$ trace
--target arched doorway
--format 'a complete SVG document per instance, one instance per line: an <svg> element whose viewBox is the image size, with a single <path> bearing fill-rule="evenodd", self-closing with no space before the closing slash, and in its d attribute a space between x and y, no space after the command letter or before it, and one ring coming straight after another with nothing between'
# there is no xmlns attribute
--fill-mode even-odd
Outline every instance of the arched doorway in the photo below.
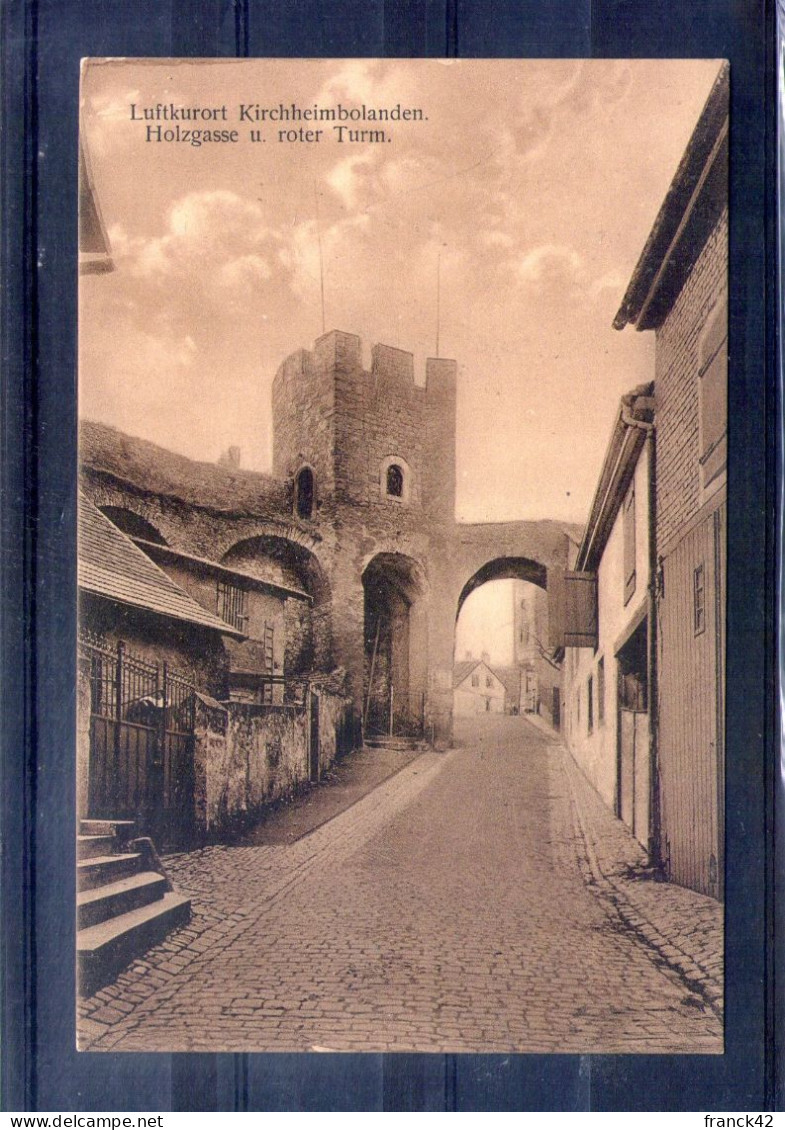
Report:
<svg viewBox="0 0 785 1130"><path fill-rule="evenodd" d="M423 733L428 662L427 631L424 602L427 586L423 567L411 557L395 553L380 553L366 565L363 574L364 602L364 675L363 718L366 735L417 736Z"/></svg>

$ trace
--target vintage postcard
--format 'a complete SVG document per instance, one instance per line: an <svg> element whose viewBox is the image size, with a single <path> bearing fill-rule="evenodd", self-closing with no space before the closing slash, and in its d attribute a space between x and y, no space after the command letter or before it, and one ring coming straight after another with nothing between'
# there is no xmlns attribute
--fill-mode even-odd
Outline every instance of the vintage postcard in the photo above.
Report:
<svg viewBox="0 0 785 1130"><path fill-rule="evenodd" d="M289 60L86 59L82 67L80 151L80 400L77 912L78 1047L91 1051L722 1053L726 490L728 66L720 60Z"/></svg>

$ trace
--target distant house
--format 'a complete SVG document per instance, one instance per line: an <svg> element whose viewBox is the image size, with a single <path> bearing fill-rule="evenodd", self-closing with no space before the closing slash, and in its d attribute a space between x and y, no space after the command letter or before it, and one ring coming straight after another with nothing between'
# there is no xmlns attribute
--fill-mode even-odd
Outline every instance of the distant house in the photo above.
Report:
<svg viewBox="0 0 785 1130"><path fill-rule="evenodd" d="M487 713L503 714L505 710L506 689L505 684L485 660L470 659L456 663L454 671L454 712L456 716L470 716Z"/></svg>
<svg viewBox="0 0 785 1130"><path fill-rule="evenodd" d="M495 673L505 686L505 713L512 714L517 714L521 711L522 687L526 686L522 678L523 674L522 669L518 666L497 666L493 668Z"/></svg>

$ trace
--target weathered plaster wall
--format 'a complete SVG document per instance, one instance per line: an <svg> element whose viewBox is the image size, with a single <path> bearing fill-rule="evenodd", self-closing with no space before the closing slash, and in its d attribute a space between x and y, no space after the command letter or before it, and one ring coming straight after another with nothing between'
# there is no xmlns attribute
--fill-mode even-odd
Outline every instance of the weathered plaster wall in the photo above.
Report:
<svg viewBox="0 0 785 1130"><path fill-rule="evenodd" d="M259 707L236 703L224 706L200 699L197 711L195 735L195 809L197 825L201 831L213 835L241 826L260 814L266 804L290 794L310 777L309 752L310 725L308 709L302 707L284 706ZM320 748L319 757L320 773L328 768L340 751L345 751L347 700L322 689L319 693Z"/></svg>
<svg viewBox="0 0 785 1130"><path fill-rule="evenodd" d="M567 648L564 670L563 728L572 754L609 807L614 808L616 799L618 702L618 662L616 655L626 629L646 607L648 596L648 466L645 447L639 456L634 475L636 527L636 588L625 604L624 563L623 506L616 517L598 568L598 648ZM604 659L605 702L602 722L598 694L598 665ZM593 726L589 727L588 702L588 681L591 676L593 680L594 715Z"/></svg>

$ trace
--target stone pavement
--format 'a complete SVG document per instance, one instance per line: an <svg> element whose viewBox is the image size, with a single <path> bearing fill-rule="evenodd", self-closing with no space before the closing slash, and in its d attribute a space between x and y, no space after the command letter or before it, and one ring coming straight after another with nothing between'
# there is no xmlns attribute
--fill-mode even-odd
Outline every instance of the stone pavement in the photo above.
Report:
<svg viewBox="0 0 785 1130"><path fill-rule="evenodd" d="M137 962L112 985L81 1004L80 1047L98 1050L249 1051L722 1052L722 1027L702 984L692 984L634 923L619 891L646 886L603 863L613 837L588 829L593 807L561 746L521 718L499 718L474 724L463 747L447 754L425 753L327 824L292 844L208 848L168 859L172 880L195 900L193 921ZM642 906L653 917L649 902L668 886L654 883ZM692 904L690 897L671 912L677 926Z"/></svg>
<svg viewBox="0 0 785 1130"><path fill-rule="evenodd" d="M658 960L681 974L688 985L721 1020L723 1015L724 989L724 906L714 899L657 878L648 866L644 851L628 830L608 809L561 742L554 741L561 751L575 809L575 818L585 847L581 857L587 884L597 884L598 893L614 907L623 923L655 951Z"/></svg>
<svg viewBox="0 0 785 1130"><path fill-rule="evenodd" d="M324 775L318 784L309 784L291 798L281 800L270 806L264 818L242 838L244 843L256 845L289 844L312 832L350 807L391 776L402 769L418 756L418 750L401 750L381 748L360 748L342 756Z"/></svg>

